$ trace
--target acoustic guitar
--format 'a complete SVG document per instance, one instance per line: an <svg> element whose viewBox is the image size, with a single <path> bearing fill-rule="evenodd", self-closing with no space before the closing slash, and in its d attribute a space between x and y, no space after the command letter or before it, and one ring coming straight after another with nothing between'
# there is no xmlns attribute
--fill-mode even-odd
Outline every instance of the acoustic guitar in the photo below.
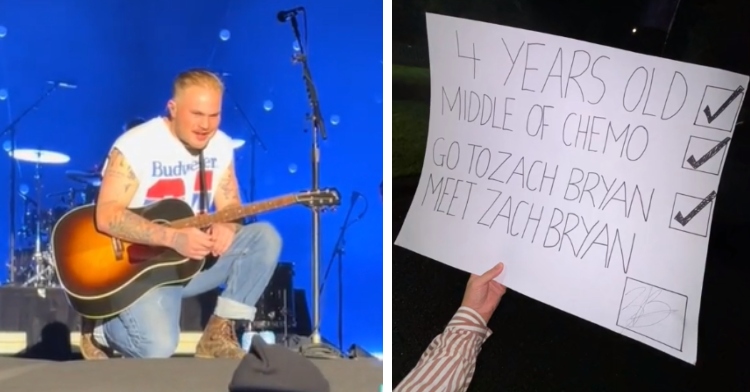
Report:
<svg viewBox="0 0 750 392"><path fill-rule="evenodd" d="M51 238L51 248L60 283L71 306L82 315L92 319L108 318L120 313L153 288L175 284L185 284L206 266L207 260L191 260L169 248L148 246L121 241L98 231L95 224L95 206L91 204L73 209L64 215L54 226ZM340 196L334 188L292 194L250 204L225 209L212 214L195 214L190 205L180 199L167 199L130 211L155 223L167 225L174 228L206 228L213 224L227 222L297 204L320 208L333 207L340 204Z"/></svg>

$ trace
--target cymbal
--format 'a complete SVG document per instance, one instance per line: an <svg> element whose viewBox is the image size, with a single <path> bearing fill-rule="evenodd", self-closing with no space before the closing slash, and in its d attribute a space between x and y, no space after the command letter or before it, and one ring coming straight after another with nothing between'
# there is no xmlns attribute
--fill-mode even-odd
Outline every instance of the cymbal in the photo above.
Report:
<svg viewBox="0 0 750 392"><path fill-rule="evenodd" d="M101 174L95 172L76 170L67 170L65 173L66 177L73 181L90 185L96 187L101 186Z"/></svg>
<svg viewBox="0 0 750 392"><path fill-rule="evenodd" d="M233 148L236 149L238 149L242 147L246 142L244 139L238 139L234 138L236 139L232 139Z"/></svg>
<svg viewBox="0 0 750 392"><path fill-rule="evenodd" d="M70 156L58 152L34 149L17 149L10 154L10 155L17 160L26 162L50 164L64 164L70 161Z"/></svg>

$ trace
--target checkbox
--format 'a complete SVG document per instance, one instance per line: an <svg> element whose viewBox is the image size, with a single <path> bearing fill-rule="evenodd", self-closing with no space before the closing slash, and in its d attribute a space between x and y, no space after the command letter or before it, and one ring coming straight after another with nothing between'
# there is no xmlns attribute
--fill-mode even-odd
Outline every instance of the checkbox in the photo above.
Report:
<svg viewBox="0 0 750 392"><path fill-rule="evenodd" d="M728 137L722 140L715 140L694 136L690 136L682 162L682 168L689 170L702 172L707 174L720 175L728 145L731 139Z"/></svg>
<svg viewBox="0 0 750 392"><path fill-rule="evenodd" d="M712 217L713 208L716 192L712 191L708 196L700 197L676 193L670 219L669 228L702 237L707 237L709 230Z"/></svg>
<svg viewBox="0 0 750 392"><path fill-rule="evenodd" d="M698 108L694 125L707 128L731 132L733 131L740 109L744 96L745 89L742 85L732 89L707 85L705 89L701 102Z"/></svg>

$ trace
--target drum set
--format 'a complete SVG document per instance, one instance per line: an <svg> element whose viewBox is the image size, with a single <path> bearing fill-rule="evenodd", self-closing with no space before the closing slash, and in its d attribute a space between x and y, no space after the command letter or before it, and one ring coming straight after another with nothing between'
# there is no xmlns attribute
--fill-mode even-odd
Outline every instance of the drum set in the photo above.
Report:
<svg viewBox="0 0 750 392"><path fill-rule="evenodd" d="M58 285L55 272L55 263L50 247L50 240L54 226L71 208L95 202L101 182L101 175L96 169L88 171L74 170L66 170L65 175L74 185L66 190L44 194L42 182L42 167L50 165L59 165L68 163L71 159L68 155L53 151L33 149L16 149L10 153L11 158L20 163L33 165L34 174L33 179L34 197L29 196L29 188L14 190L21 201L23 214L20 227L15 227L13 257L9 264L9 284L37 287L54 287Z"/></svg>

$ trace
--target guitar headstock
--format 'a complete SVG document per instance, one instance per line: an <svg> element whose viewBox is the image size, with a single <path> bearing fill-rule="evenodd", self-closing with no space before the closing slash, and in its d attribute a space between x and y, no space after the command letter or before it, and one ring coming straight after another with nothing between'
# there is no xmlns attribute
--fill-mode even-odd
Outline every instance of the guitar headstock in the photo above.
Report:
<svg viewBox="0 0 750 392"><path fill-rule="evenodd" d="M324 189L320 189L316 191L307 191L301 192L296 196L299 203L310 207L335 207L340 205L341 201L339 192L334 188L326 188Z"/></svg>

